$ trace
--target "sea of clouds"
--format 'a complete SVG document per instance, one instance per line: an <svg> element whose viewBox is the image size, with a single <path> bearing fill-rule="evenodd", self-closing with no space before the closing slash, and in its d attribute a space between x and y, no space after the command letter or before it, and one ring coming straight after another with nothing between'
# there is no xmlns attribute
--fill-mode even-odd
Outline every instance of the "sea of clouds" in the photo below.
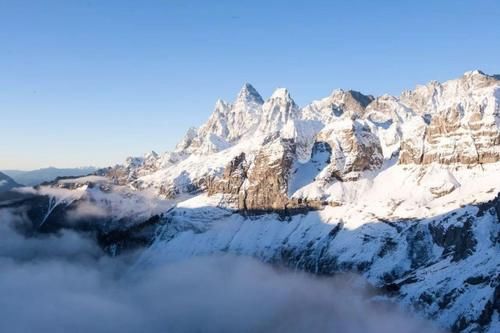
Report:
<svg viewBox="0 0 500 333"><path fill-rule="evenodd" d="M229 256L199 257L155 267L143 268L135 263L138 253L113 258L104 253L90 236L67 230L52 234L25 234L27 219L22 215L15 215L6 210L0 211L0 332L236 332L334 332L357 333L400 332L405 333L432 332L429 324L380 303L370 302L365 291L354 291L353 285L359 285L359 277L319 278L306 274L279 269L250 258Z"/></svg>

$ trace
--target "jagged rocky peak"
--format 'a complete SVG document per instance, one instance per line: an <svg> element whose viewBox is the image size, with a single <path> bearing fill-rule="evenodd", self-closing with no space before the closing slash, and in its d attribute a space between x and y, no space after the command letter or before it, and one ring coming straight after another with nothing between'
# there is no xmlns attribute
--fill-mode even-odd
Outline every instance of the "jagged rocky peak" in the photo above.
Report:
<svg viewBox="0 0 500 333"><path fill-rule="evenodd" d="M225 139L229 142L233 142L254 131L257 126L264 101L255 88L250 83L245 83L238 95L234 103L227 114L227 125L228 133Z"/></svg>
<svg viewBox="0 0 500 333"><path fill-rule="evenodd" d="M425 85L418 85L413 91L404 91L400 98L402 102L406 104L418 113L423 114L435 113L454 104L462 104L479 103L478 97L484 96L487 89L495 89L500 83L498 76L493 76L486 74L478 70L465 72L460 78L447 81L443 83L436 81L432 81Z"/></svg>
<svg viewBox="0 0 500 333"><path fill-rule="evenodd" d="M231 108L231 105L224 101L220 99L218 99L215 105L214 110L208 120L200 129L198 134L203 137L209 134L213 134L217 135L221 137L227 137L229 131L227 127L227 120L228 114Z"/></svg>
<svg viewBox="0 0 500 333"><path fill-rule="evenodd" d="M284 101L293 101L289 92L287 88L277 88L273 93L270 98L271 99L280 99Z"/></svg>
<svg viewBox="0 0 500 333"><path fill-rule="evenodd" d="M367 110L368 109L386 112L387 111L391 111L399 101L396 97L386 94L383 95L378 97L373 99L373 101L367 106Z"/></svg>
<svg viewBox="0 0 500 333"><path fill-rule="evenodd" d="M463 76L459 79L463 85L469 88L482 88L486 87L500 83L500 77L496 75L490 75L485 73L480 70L471 71L465 72Z"/></svg>
<svg viewBox="0 0 500 333"><path fill-rule="evenodd" d="M485 79L496 79L495 76L496 75L491 75L487 74L481 70L477 69L475 70L467 71L463 74L463 78L467 78L478 79L482 80Z"/></svg>
<svg viewBox="0 0 500 333"><path fill-rule="evenodd" d="M374 99L374 97L370 95L365 95L357 91L351 90L346 91L341 89L337 89L332 92L331 97L333 103L344 110L358 113L362 114L365 109Z"/></svg>
<svg viewBox="0 0 500 333"><path fill-rule="evenodd" d="M181 141L176 147L176 152L181 152L189 154L198 152L199 153L211 153L216 152L225 147L227 147L227 140L230 135L230 129L228 125L228 118L233 106L229 103L221 99L218 99L215 104L214 109L207 122L198 129L194 128L190 128Z"/></svg>
<svg viewBox="0 0 500 333"><path fill-rule="evenodd" d="M227 113L227 110L231 108L231 104L228 102L222 99L217 99L216 103L215 104L213 113L223 114Z"/></svg>
<svg viewBox="0 0 500 333"><path fill-rule="evenodd" d="M159 157L158 153L152 150L144 155L145 162L146 161L153 161L158 159Z"/></svg>
<svg viewBox="0 0 500 333"><path fill-rule="evenodd" d="M264 101L261 96L255 88L249 83L245 83L241 89L237 96L236 102L242 102L251 103L262 104L265 102Z"/></svg>
<svg viewBox="0 0 500 333"><path fill-rule="evenodd" d="M102 174L110 178L115 184L122 185L128 184L133 182L138 178L156 171L163 165L167 165L167 159L171 157L169 153L161 156L154 151L150 151L141 157L132 157L134 156L127 157L123 165L117 165L111 168L105 169L103 170Z"/></svg>
<svg viewBox="0 0 500 333"><path fill-rule="evenodd" d="M220 99L215 104L214 110L206 123L199 128L195 135L189 132L188 140L184 140L182 145L191 153L195 152L202 153L208 153L217 152L230 146L230 143L235 141L256 128L262 105L264 102L262 98L253 86L248 83L245 83L233 104Z"/></svg>
<svg viewBox="0 0 500 333"><path fill-rule="evenodd" d="M136 157L130 156L126 158L125 162L125 166L128 168L137 168L142 166L144 161L144 158L140 157Z"/></svg>
<svg viewBox="0 0 500 333"><path fill-rule="evenodd" d="M437 163L446 164L478 164L496 162L500 160L500 125L499 116L500 94L500 81L493 76L487 75L480 71L472 71L464 74L461 78L448 81L444 83L432 82L424 86L419 86L413 91L404 93L400 100L422 116L425 123L416 124L412 128L408 127L403 133L402 153L400 157L400 162L406 164L412 163L423 164Z"/></svg>
<svg viewBox="0 0 500 333"><path fill-rule="evenodd" d="M359 92L352 90L335 89L328 97L313 102L305 106L302 110L302 118L309 120L317 120L327 123L331 122L340 117L357 117L363 115L367 106L375 99L370 95L365 95Z"/></svg>
<svg viewBox="0 0 500 333"><path fill-rule="evenodd" d="M291 120L299 118L300 114L300 109L292 98L289 92L286 88L278 88L264 104L262 108L262 116L259 121L259 130L261 133L268 134L281 130L285 124Z"/></svg>
<svg viewBox="0 0 500 333"><path fill-rule="evenodd" d="M363 171L381 168L384 158L379 139L371 130L365 121L348 119L344 119L327 126L317 134L317 142L322 142L329 147L332 153L330 158L330 162L326 169L326 174L328 179L353 180L357 179Z"/></svg>
<svg viewBox="0 0 500 333"><path fill-rule="evenodd" d="M381 96L376 98L366 107L365 112L362 118L370 121L374 125L380 129L388 130L392 124L396 124L398 128L404 123L417 116L417 115L413 110L403 103L397 98L387 94ZM419 116L417 117L421 118L423 117Z"/></svg>
<svg viewBox="0 0 500 333"><path fill-rule="evenodd" d="M198 130L196 127L190 127L182 139L176 146L176 151L182 151L186 149L191 145L193 140L196 138Z"/></svg>

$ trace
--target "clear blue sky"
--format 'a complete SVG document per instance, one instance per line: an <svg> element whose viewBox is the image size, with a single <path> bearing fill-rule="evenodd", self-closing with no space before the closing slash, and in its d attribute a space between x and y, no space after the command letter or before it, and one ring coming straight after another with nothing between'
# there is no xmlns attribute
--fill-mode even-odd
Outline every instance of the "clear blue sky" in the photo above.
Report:
<svg viewBox="0 0 500 333"><path fill-rule="evenodd" d="M286 86L300 106L327 95L335 88L350 88L377 95L385 93L398 94L403 90L434 79L443 80L457 77L467 70L479 68L488 73L500 72L500 0L382 1L268 1L112 0L9 1L0 0L0 169L12 168L27 169L49 166L109 165L122 161L127 155L139 155L149 150L161 152L172 148L189 126L199 126L209 115L217 98L232 100L244 82L251 82L266 99L276 87Z"/></svg>

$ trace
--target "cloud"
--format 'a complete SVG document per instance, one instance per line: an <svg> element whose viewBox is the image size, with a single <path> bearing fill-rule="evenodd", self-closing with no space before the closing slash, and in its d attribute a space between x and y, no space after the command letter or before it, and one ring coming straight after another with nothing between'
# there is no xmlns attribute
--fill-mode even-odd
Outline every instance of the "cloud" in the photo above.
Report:
<svg viewBox="0 0 500 333"><path fill-rule="evenodd" d="M76 221L84 219L93 218L104 218L109 216L109 212L103 207L96 204L92 202L87 201L83 201L76 205L76 209L68 210L67 214L67 218L71 221Z"/></svg>
<svg viewBox="0 0 500 333"><path fill-rule="evenodd" d="M68 205L73 203L74 207L68 211L68 222L72 223L79 220L91 218L102 218L107 217L114 220L129 219L133 221L143 221L154 215L163 213L173 206L175 202L171 200L163 200L159 199L152 193L147 191L135 192L131 196L131 190L126 186L118 186L106 184L113 187L113 191L107 191L97 187L88 188L86 185L73 190L47 186L40 186L36 188L26 187L15 189L19 193L45 196L49 196L54 201L55 205L63 204ZM98 180L103 177L91 176L62 181L65 182L73 182L78 183L82 181Z"/></svg>
<svg viewBox="0 0 500 333"><path fill-rule="evenodd" d="M17 231L20 230L29 230L31 223L24 215L14 215L7 208L0 211L0 259L6 260L7 259L15 261L38 262L48 260L71 260L80 262L86 258L102 257L104 254L92 239L84 237L84 235L71 230L64 229L56 234L40 234L35 237L28 237Z"/></svg>
<svg viewBox="0 0 500 333"><path fill-rule="evenodd" d="M23 222L23 218L0 210L0 315L10 320L0 320L0 331L5 332L211 332L333 332L358 333L399 332L406 333L430 331L429 325L383 306L368 302L363 288L352 288L363 284L359 277L323 278L276 268L250 258L226 256L214 257L200 257L153 268L137 268L131 273L131 263L137 257L111 258L103 253L91 239L71 231L63 231L55 235L26 238L18 234L13 226Z"/></svg>

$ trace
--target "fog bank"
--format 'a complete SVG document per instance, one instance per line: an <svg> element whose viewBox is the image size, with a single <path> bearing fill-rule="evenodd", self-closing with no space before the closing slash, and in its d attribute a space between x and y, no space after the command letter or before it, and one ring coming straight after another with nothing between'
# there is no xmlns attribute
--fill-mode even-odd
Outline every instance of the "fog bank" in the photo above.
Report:
<svg viewBox="0 0 500 333"><path fill-rule="evenodd" d="M25 238L15 230L23 222L21 217L14 217L5 211L0 212L0 305L0 331L5 332L262 332L334 332L357 333L399 332L408 333L430 331L428 324L366 299L364 292L352 289L352 280L359 287L358 278L352 276L339 278L318 278L310 275L278 269L250 258L229 256L199 257L154 268L136 270L132 275L129 268L135 257L110 258L100 250L92 239L68 230L56 234Z"/></svg>

